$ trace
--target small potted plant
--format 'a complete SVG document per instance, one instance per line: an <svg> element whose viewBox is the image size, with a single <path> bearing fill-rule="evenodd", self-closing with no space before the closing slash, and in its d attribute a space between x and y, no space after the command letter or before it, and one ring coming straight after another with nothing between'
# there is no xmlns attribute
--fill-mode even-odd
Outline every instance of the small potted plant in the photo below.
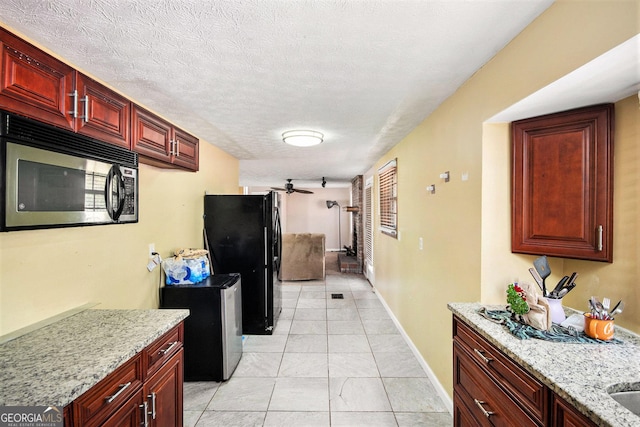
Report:
<svg viewBox="0 0 640 427"><path fill-rule="evenodd" d="M516 284L508 284L507 292L507 302L508 304L507 309L515 314L516 319L520 320L520 317L524 314L528 313L530 309L526 301L526 292L520 287Z"/></svg>

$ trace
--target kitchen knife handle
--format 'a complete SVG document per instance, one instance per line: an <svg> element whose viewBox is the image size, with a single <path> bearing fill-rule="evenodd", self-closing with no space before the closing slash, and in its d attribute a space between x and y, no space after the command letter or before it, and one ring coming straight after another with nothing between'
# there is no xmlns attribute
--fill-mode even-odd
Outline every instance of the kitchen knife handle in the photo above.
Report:
<svg viewBox="0 0 640 427"><path fill-rule="evenodd" d="M602 251L603 249L603 227L602 225L598 225L597 231L598 235L597 244L597 249L598 251Z"/></svg>

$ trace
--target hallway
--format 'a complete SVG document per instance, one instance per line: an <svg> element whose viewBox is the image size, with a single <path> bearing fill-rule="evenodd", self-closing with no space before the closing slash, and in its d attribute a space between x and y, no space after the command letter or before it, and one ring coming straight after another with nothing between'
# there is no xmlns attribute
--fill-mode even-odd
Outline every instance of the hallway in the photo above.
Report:
<svg viewBox="0 0 640 427"><path fill-rule="evenodd" d="M283 309L273 336L246 335L243 356L231 379L225 383L209 382L188 382L184 384L184 426L436 426L451 426L452 419L425 373L363 275L341 274L334 270L335 257L328 257L326 281L282 282ZM331 298L333 294L342 294L342 299Z"/></svg>

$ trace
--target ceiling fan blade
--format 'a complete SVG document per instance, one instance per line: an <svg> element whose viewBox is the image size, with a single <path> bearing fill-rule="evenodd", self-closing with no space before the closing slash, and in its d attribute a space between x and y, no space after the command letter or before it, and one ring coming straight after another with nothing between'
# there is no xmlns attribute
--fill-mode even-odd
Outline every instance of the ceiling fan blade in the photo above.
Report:
<svg viewBox="0 0 640 427"><path fill-rule="evenodd" d="M313 192L312 191L297 189L294 188L293 191L296 192L304 194L313 194Z"/></svg>

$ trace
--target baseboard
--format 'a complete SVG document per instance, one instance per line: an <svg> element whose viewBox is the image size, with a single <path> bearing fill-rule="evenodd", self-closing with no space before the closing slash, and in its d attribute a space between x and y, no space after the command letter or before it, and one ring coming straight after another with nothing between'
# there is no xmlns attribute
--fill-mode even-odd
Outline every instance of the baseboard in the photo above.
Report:
<svg viewBox="0 0 640 427"><path fill-rule="evenodd" d="M442 385L428 364L424 359L417 348L408 335L382 296L376 291L375 287L372 287L375 293L396 326L405 340L429 379L451 415L453 416L453 403L451 398Z"/></svg>

